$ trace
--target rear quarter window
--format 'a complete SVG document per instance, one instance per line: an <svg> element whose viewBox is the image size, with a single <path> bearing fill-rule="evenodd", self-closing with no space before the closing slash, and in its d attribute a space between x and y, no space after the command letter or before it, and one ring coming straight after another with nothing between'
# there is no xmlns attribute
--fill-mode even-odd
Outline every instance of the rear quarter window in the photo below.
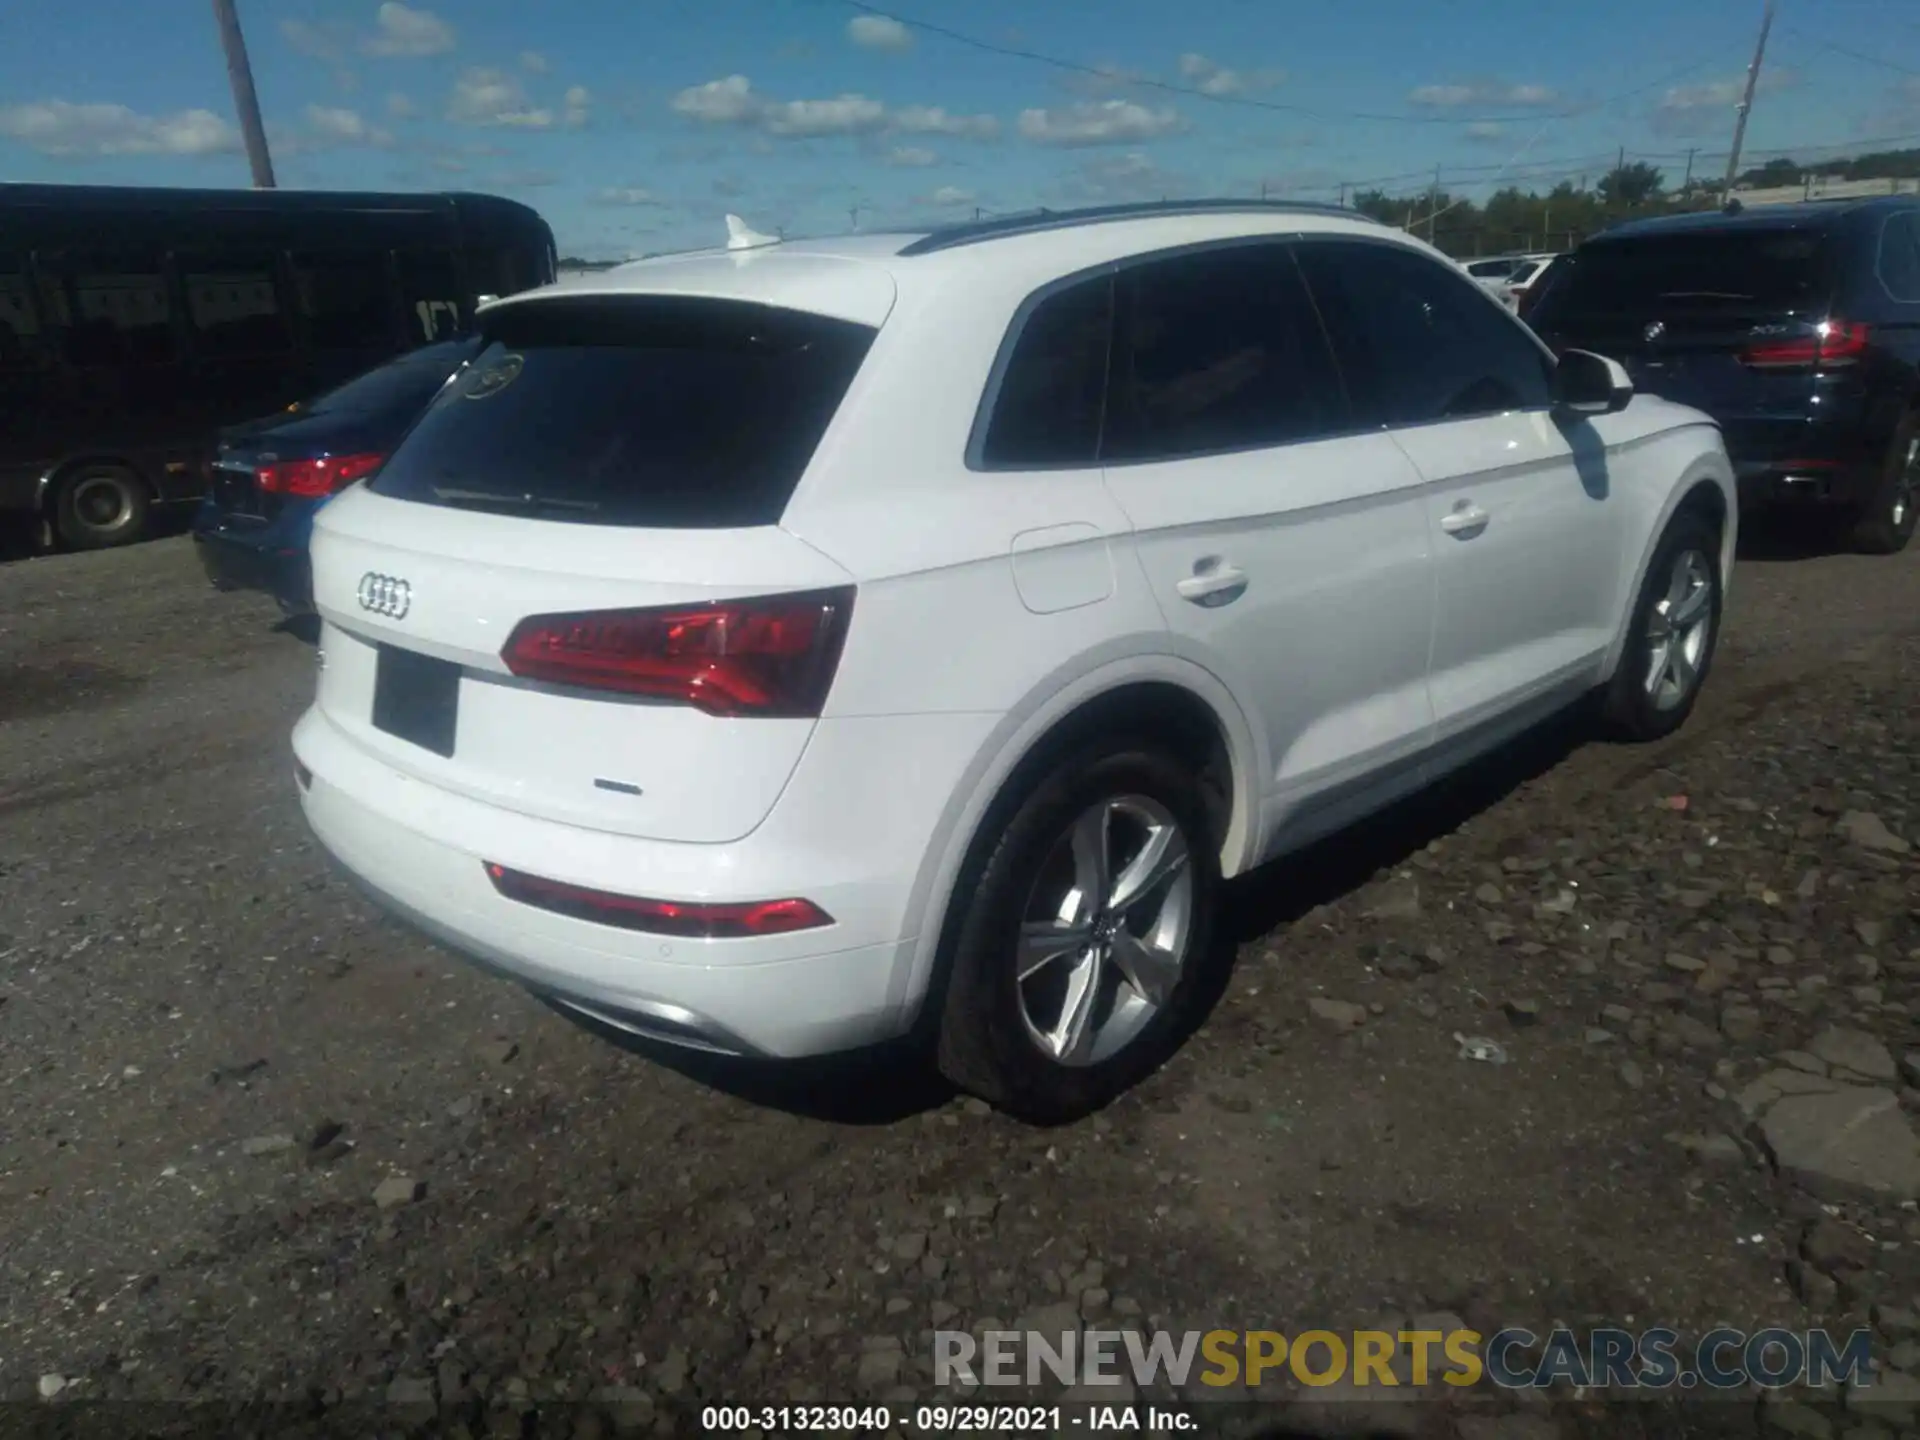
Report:
<svg viewBox="0 0 1920 1440"><path fill-rule="evenodd" d="M535 301L488 312L483 350L438 396L368 489L396 499L575 523L660 528L732 528L776 523L872 343L874 329L826 317L740 302L686 297L598 296Z"/></svg>

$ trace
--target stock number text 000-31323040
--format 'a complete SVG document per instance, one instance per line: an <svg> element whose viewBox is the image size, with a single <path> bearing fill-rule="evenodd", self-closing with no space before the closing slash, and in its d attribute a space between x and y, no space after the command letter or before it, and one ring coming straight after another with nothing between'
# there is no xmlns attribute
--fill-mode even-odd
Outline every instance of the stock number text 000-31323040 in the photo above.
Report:
<svg viewBox="0 0 1920 1440"><path fill-rule="evenodd" d="M711 1433L820 1431L881 1433L892 1429L896 1416L885 1406L786 1405L782 1406L710 1406L702 1409L702 1430ZM1063 1419L1060 1407L1020 1406L958 1406L919 1406L911 1415L914 1429L921 1432L993 1434L1026 1433L1058 1433ZM910 1418L905 1412L898 1417L903 1422Z"/></svg>

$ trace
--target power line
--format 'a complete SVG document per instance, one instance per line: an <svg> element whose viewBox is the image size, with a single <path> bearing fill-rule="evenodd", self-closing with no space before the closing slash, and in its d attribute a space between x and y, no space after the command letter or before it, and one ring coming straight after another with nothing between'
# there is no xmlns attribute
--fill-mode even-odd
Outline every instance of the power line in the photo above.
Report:
<svg viewBox="0 0 1920 1440"><path fill-rule="evenodd" d="M1579 117L1672 83L1718 62L1718 57L1694 63L1673 74L1593 104L1560 111L1539 110L1510 114L1390 114L1382 112L1327 110L1237 94L1212 93L1204 89L1149 77L1118 74L1112 70L1025 48L990 41L928 21L915 19L859 0L841 0L849 8L983 52L1027 61L1106 82L1122 88L1143 88L1211 103L1328 120L1350 120L1385 123L1456 125L1479 123L1518 123Z"/></svg>
<svg viewBox="0 0 1920 1440"><path fill-rule="evenodd" d="M1786 27L1790 34L1818 48L1861 62L1910 76L1920 76L1920 69L1905 65L1871 54L1854 50L1836 43L1809 34L1795 27Z"/></svg>

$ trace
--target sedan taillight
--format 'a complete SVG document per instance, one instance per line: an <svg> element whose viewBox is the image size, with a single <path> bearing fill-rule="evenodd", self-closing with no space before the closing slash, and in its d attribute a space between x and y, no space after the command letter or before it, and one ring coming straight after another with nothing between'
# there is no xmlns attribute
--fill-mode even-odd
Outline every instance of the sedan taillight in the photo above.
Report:
<svg viewBox="0 0 1920 1440"><path fill-rule="evenodd" d="M256 477L263 492L311 498L328 496L375 471L385 459L384 453L361 453L302 460L277 462L258 467Z"/></svg>

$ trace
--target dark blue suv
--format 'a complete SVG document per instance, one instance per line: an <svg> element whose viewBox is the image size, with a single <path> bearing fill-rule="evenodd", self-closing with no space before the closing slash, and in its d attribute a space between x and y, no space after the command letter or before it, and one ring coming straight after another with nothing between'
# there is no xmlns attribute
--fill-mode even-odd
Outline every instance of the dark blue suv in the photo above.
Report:
<svg viewBox="0 0 1920 1440"><path fill-rule="evenodd" d="M193 537L208 578L217 588L259 590L273 595L288 614L311 610L308 542L315 513L340 490L375 471L454 371L479 350L477 339L465 338L416 348L309 402L297 404L281 414L222 430L208 470L208 490L193 523Z"/></svg>
<svg viewBox="0 0 1920 1440"><path fill-rule="evenodd" d="M1920 491L1920 196L1888 196L1674 216L1625 224L1586 241L1560 266L1525 318L1551 347L1597 350L1624 363L1639 389L1703 410L1719 422L1737 471L1744 513L1803 503L1846 518L1860 548L1876 553L1900 552L1913 534Z"/></svg>

